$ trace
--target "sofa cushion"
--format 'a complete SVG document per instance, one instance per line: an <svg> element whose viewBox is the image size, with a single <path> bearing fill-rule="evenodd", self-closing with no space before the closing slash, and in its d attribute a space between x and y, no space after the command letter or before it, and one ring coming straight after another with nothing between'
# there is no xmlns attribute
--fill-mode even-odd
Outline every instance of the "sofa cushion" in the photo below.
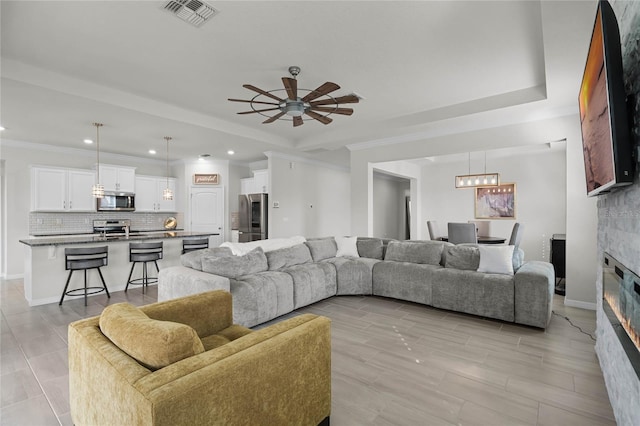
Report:
<svg viewBox="0 0 640 426"><path fill-rule="evenodd" d="M376 238L357 238L357 249L360 257L382 260L383 258L383 243L382 239Z"/></svg>
<svg viewBox="0 0 640 426"><path fill-rule="evenodd" d="M474 271L478 270L480 259L480 253L478 247L474 246L456 245L445 247L445 267L462 270L470 270Z"/></svg>
<svg viewBox="0 0 640 426"><path fill-rule="evenodd" d="M514 274L513 263L513 256L514 246L484 246L482 245L478 247L480 254L480 260L478 268L478 272L498 274L512 275Z"/></svg>
<svg viewBox="0 0 640 426"><path fill-rule="evenodd" d="M336 257L359 257L357 246L357 237L336 237L335 239L337 247Z"/></svg>
<svg viewBox="0 0 640 426"><path fill-rule="evenodd" d="M440 265L442 257L443 249L445 243L437 241L391 241L388 245L385 256L385 260L421 264Z"/></svg>
<svg viewBox="0 0 640 426"><path fill-rule="evenodd" d="M180 260L182 265L202 272L202 258L205 257L211 258L226 257L234 255L229 247L217 247L215 248L210 248L188 252L180 256Z"/></svg>
<svg viewBox="0 0 640 426"><path fill-rule="evenodd" d="M309 249L314 262L321 261L325 259L336 257L337 249L337 245L335 240L332 236L328 238L321 238L309 240L308 239L305 243Z"/></svg>
<svg viewBox="0 0 640 426"><path fill-rule="evenodd" d="M313 262L309 248L304 244L299 244L292 247L279 249L265 253L268 263L268 270L279 270L291 266Z"/></svg>
<svg viewBox="0 0 640 426"><path fill-rule="evenodd" d="M235 278L240 276L262 272L268 270L268 265L266 256L262 249L258 247L244 255L240 256L217 257L217 258L202 257L202 261L203 271L229 278Z"/></svg>
<svg viewBox="0 0 640 426"><path fill-rule="evenodd" d="M152 369L159 369L181 360L204 352L204 347L195 330L187 325L174 322L155 320L150 318L138 308L128 303L118 303L106 307L100 316L99 325L103 334L124 352L145 366Z"/></svg>

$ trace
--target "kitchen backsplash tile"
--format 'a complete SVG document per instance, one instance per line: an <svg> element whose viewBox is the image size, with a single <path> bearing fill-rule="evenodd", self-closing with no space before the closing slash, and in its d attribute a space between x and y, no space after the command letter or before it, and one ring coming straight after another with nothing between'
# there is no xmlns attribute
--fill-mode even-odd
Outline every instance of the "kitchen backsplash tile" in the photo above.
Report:
<svg viewBox="0 0 640 426"><path fill-rule="evenodd" d="M184 229L184 216L181 212L176 214L170 213L144 213L122 212L99 212L93 213L83 212L73 213L67 212L61 213L31 212L29 215L29 235L36 236L65 234L88 233L93 233L93 220L100 219L129 219L131 222L131 230L151 231L163 229L163 224L165 219L171 216L176 217L178 223L177 228Z"/></svg>

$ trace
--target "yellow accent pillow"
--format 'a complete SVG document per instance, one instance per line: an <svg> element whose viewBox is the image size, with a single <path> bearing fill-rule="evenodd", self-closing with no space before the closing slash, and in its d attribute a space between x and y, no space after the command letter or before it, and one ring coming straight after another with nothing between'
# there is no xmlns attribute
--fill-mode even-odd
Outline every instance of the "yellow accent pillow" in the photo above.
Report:
<svg viewBox="0 0 640 426"><path fill-rule="evenodd" d="M159 369L181 360L204 352L204 347L195 330L190 326L174 322L155 320L150 318L138 308L128 303L118 303L105 308L100 316L99 325L102 333L124 352L145 366L152 369Z"/></svg>

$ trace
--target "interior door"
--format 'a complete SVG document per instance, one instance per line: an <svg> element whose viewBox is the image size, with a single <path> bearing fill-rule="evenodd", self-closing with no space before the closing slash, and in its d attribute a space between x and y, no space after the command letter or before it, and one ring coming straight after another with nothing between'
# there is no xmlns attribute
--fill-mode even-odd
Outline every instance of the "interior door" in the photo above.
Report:
<svg viewBox="0 0 640 426"><path fill-rule="evenodd" d="M224 240L224 189L219 187L215 188L209 187L192 187L190 197L190 230L193 232L212 232L219 233L219 236L210 236L210 247L218 247Z"/></svg>

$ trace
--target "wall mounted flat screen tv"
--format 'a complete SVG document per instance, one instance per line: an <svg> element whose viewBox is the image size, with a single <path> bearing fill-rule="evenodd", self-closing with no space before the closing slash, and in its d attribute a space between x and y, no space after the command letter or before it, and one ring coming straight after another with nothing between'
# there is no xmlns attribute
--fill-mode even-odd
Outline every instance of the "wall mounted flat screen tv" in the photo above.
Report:
<svg viewBox="0 0 640 426"><path fill-rule="evenodd" d="M633 182L634 166L624 86L620 38L618 24L613 10L607 1L600 0L598 8L579 95L579 105L586 179L587 196L596 196L620 186L628 185Z"/></svg>

